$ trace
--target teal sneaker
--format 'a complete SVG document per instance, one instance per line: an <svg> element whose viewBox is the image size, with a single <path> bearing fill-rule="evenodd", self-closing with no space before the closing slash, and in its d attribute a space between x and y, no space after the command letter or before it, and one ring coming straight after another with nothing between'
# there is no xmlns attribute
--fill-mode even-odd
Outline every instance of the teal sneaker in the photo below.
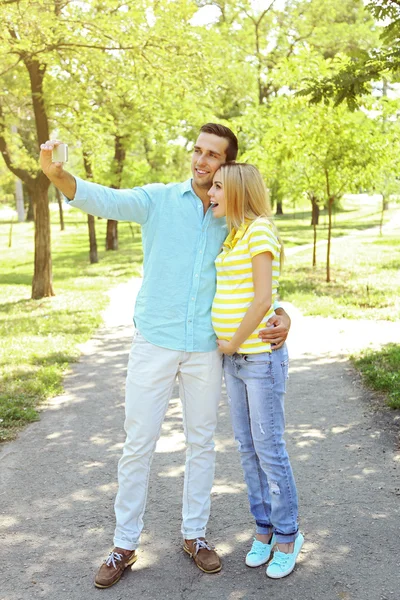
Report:
<svg viewBox="0 0 400 600"><path fill-rule="evenodd" d="M273 558L266 570L266 575L271 578L275 579L282 578L290 574L294 569L297 557L304 543L304 537L300 532L294 543L294 550L292 553L288 554L278 551L274 552Z"/></svg>
<svg viewBox="0 0 400 600"><path fill-rule="evenodd" d="M247 554L245 560L245 564L250 567L257 567L267 563L271 556L273 548L276 542L275 535L273 533L270 543L266 544L254 538L254 540L251 549Z"/></svg>

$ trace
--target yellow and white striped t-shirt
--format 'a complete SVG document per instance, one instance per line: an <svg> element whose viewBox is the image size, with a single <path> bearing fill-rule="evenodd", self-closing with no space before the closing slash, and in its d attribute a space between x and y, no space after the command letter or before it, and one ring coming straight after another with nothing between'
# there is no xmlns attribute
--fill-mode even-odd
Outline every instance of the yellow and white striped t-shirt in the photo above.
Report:
<svg viewBox="0 0 400 600"><path fill-rule="evenodd" d="M278 286L280 257L280 244L277 238L274 227L266 217L260 217L253 221L243 223L238 230L232 230L224 242L222 251L215 260L217 275L217 287L212 309L212 324L218 339L230 340L238 328L254 298L254 289L252 271L252 258L263 252L270 252L273 258L272 269L272 302L271 307L257 328L245 342L239 347L238 352L246 354L266 352L271 352L270 344L262 342L258 337L259 331L265 327L266 320L273 314L273 303L276 299Z"/></svg>

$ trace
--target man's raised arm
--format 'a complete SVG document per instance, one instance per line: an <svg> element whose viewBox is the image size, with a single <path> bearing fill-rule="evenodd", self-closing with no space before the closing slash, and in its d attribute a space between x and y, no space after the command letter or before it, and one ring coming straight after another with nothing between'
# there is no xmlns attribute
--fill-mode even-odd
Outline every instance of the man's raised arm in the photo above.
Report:
<svg viewBox="0 0 400 600"><path fill-rule="evenodd" d="M154 196L143 188L125 189L116 189L83 180L78 177L74 177L63 168L63 163L57 162L52 163L52 150L62 142L56 141L49 141L41 145L40 165L44 173L72 204L71 205L89 214L107 219L119 221L131 221L143 225L147 221L153 202Z"/></svg>

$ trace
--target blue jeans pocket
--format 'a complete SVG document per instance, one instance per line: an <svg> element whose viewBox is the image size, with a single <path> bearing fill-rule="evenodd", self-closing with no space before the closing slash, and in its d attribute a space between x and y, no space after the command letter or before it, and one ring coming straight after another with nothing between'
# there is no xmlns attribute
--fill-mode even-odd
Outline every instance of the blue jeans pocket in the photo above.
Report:
<svg viewBox="0 0 400 600"><path fill-rule="evenodd" d="M257 353L255 354L244 354L243 356L243 360L247 363L257 365L264 365L270 362L270 353Z"/></svg>

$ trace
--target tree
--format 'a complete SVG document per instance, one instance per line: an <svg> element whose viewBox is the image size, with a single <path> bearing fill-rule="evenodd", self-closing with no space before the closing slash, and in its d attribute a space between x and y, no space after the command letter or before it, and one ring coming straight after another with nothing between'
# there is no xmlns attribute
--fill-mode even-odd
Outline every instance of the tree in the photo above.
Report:
<svg viewBox="0 0 400 600"><path fill-rule="evenodd" d="M36 136L35 155L29 154L29 150L22 137L17 145L24 149L29 168L20 168L12 150L12 145L7 134L7 125L12 117L11 92L4 91L0 99L0 150L8 168L25 183L34 200L35 234L35 251L32 295L34 299L53 295L50 232L50 220L48 202L48 190L50 183L43 173L37 170L37 155L40 144L45 142L50 136L47 84L52 80L55 89L55 75L59 56L66 54L72 61L83 48L112 49L118 48L122 45L110 42L110 36L118 40L120 36L107 35L107 42L102 34L107 11L93 10L89 16L85 7L70 3L64 3L57 0L46 2L10 2L2 9L4 26L0 35L0 47L3 58L3 66L2 77L13 81L21 90L21 81L30 91L29 103L33 110ZM83 43L81 33L83 27L91 34L89 42ZM117 33L109 29L107 33Z"/></svg>
<svg viewBox="0 0 400 600"><path fill-rule="evenodd" d="M371 95L374 83L387 79L398 80L400 69L400 4L398 0L371 0L366 6L376 20L385 24L381 28L380 44L371 49L351 55L343 56L338 65L336 73L327 77L316 77L311 79L300 93L309 97L312 103L332 100L336 107L345 101L352 111L360 107L359 97Z"/></svg>
<svg viewBox="0 0 400 600"><path fill-rule="evenodd" d="M123 5L117 0L109 0L99 3L95 0L79 3L57 0L22 1L3 4L2 14L4 26L0 33L0 50L2 57L1 81L9 83L0 97L0 147L7 167L23 180L34 200L35 216L35 267L32 288L33 299L54 294L52 283L49 210L48 205L48 180L37 168L37 157L40 144L49 139L51 129L62 111L73 113L74 94L58 95L58 91L64 89L66 80L72 80L72 73L79 74L74 80L96 113L96 94L89 94L93 89L93 72L97 78L112 78L116 88L119 82L135 79L137 89L141 84L146 91L162 87L168 80L169 90L176 90L174 112L184 122L184 113L180 113L176 101L181 95L186 108L195 95L184 93L195 77L199 80L203 74L203 65L208 64L201 52L202 41L198 29L187 27L197 5L186 0L172 3L167 0L150 3L144 0ZM33 150L20 137L11 141L7 132L15 117L14 96L34 115L35 137ZM199 98L204 97L210 90L207 86L196 91ZM130 55L128 71L121 57ZM92 74L91 90L84 89ZM146 99L153 99L157 93L153 90ZM28 166L22 169L21 153ZM113 71L107 71L112 58L114 67ZM95 69L89 72L87 66L95 63ZM204 79L210 75L204 70ZM92 124L89 118L87 128Z"/></svg>

